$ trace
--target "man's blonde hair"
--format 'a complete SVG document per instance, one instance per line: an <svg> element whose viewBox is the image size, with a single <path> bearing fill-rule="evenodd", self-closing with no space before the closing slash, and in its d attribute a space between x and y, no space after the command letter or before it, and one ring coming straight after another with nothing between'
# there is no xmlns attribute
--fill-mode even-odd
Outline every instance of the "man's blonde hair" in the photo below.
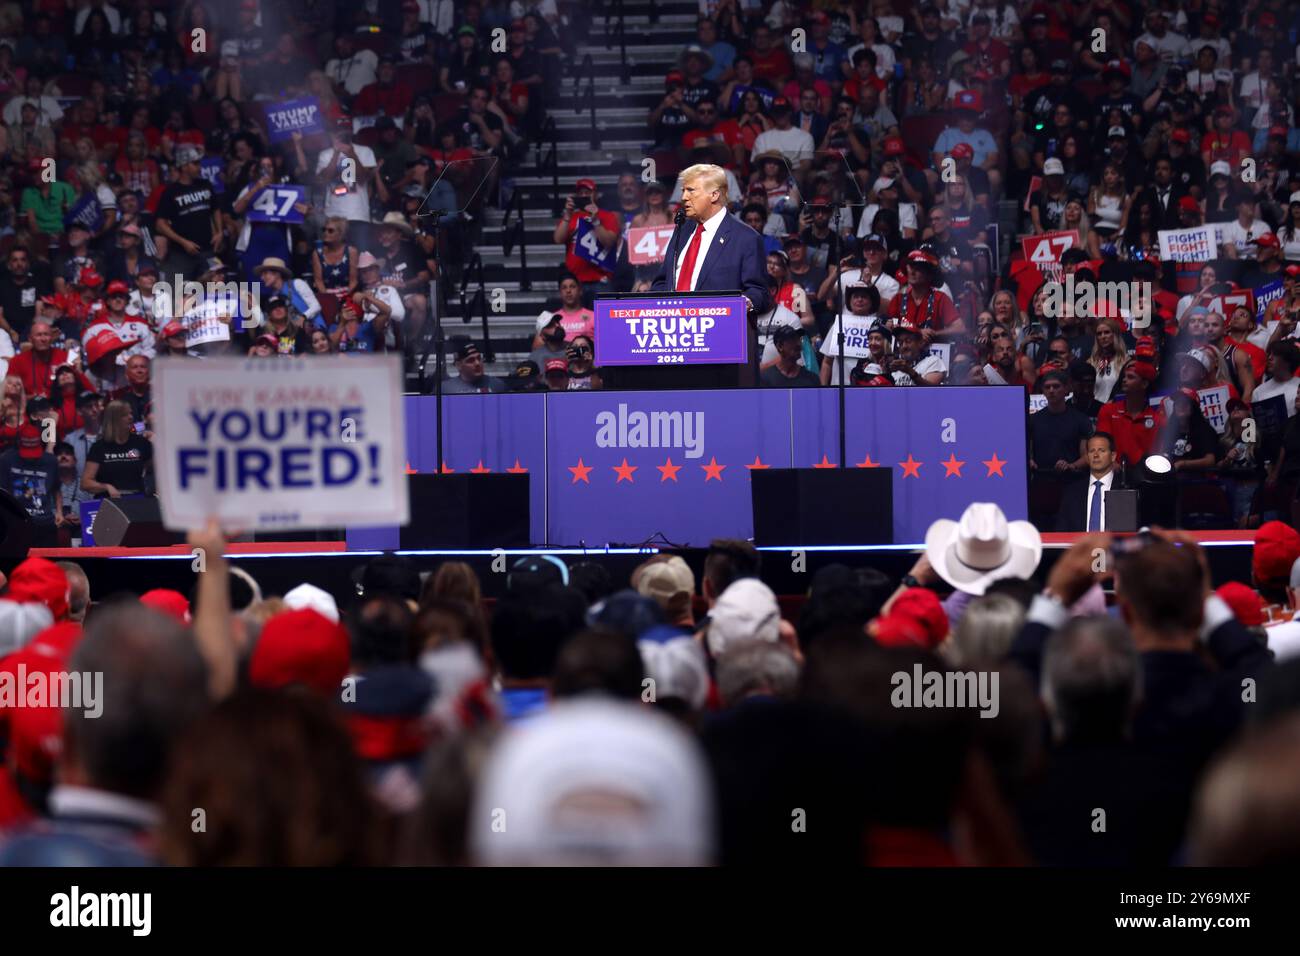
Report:
<svg viewBox="0 0 1300 956"><path fill-rule="evenodd" d="M727 179L725 170L720 166L712 164L695 164L680 172L680 181L683 186L693 181L701 180L706 188L719 191L722 195L722 205L726 205L727 187Z"/></svg>

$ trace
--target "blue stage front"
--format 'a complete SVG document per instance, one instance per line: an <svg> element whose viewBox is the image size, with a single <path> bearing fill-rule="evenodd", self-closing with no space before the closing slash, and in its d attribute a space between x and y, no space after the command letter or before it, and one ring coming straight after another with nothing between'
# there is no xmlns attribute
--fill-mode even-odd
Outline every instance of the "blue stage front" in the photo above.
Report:
<svg viewBox="0 0 1300 956"><path fill-rule="evenodd" d="M524 471L531 475L531 539L536 546L597 548L667 542L702 547L715 537L752 538L751 471L756 468L813 468L838 466L838 396L833 389L731 390L644 392L569 392L536 394L451 396L444 398L444 467L453 472ZM895 542L920 543L929 524L939 517L956 518L971 501L996 501L1011 520L1026 518L1026 455L1024 393L1021 388L854 388L845 394L849 467L888 467L893 475ZM408 469L435 472L435 398L407 397ZM348 544L352 549L397 548L396 529L348 529Z"/></svg>

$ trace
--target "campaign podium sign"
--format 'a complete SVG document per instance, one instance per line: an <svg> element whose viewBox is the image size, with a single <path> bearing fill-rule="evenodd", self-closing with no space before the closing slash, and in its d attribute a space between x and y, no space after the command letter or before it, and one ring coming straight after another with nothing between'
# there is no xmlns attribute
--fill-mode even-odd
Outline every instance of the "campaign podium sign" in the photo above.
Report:
<svg viewBox="0 0 1300 956"><path fill-rule="evenodd" d="M747 298L737 293L715 292L692 293L676 292L647 295L597 297L594 304L595 358L598 367L617 367L669 365L738 365L748 362Z"/></svg>

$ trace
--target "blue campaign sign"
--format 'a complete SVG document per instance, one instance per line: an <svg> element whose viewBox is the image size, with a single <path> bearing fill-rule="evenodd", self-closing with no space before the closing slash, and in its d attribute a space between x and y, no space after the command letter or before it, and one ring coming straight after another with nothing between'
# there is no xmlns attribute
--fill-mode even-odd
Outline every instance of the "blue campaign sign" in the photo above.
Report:
<svg viewBox="0 0 1300 956"><path fill-rule="evenodd" d="M95 518L102 503L102 499L81 500L78 504L81 534L81 547L95 547L93 529Z"/></svg>
<svg viewBox="0 0 1300 956"><path fill-rule="evenodd" d="M1284 290L1282 280L1276 280L1265 285L1254 288L1253 292L1255 299L1257 321L1262 321L1268 305L1271 301L1282 297Z"/></svg>
<svg viewBox="0 0 1300 956"><path fill-rule="evenodd" d="M94 234L102 227L104 218L102 206L97 197L96 193L92 190L81 195L64 217L64 223L65 229L74 224L80 224Z"/></svg>
<svg viewBox="0 0 1300 956"><path fill-rule="evenodd" d="M278 223L300 223L304 221L304 212L298 206L305 204L305 187L283 184L268 186L257 193L247 209L247 219L251 221Z"/></svg>
<svg viewBox="0 0 1300 956"><path fill-rule="evenodd" d="M603 250L598 240L593 225L584 217L577 220L574 236L574 251L577 256L610 273L616 268L618 247L617 243L608 250Z"/></svg>
<svg viewBox="0 0 1300 956"><path fill-rule="evenodd" d="M220 194L224 192L223 168L223 161L221 157L204 157L200 163L200 174L210 185L214 194Z"/></svg>
<svg viewBox="0 0 1300 956"><path fill-rule="evenodd" d="M293 132L299 132L306 135L325 131L317 98L313 97L305 97L273 104L268 104L265 108L269 138L272 143L278 143L291 139Z"/></svg>

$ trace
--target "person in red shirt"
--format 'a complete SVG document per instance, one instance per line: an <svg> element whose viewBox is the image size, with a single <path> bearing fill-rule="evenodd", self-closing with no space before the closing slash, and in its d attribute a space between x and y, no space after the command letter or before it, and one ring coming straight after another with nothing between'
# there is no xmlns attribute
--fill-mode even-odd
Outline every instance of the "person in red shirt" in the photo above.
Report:
<svg viewBox="0 0 1300 956"><path fill-rule="evenodd" d="M1005 78L1011 73L1011 50L1007 45L991 37L991 23L988 14L981 11L975 13L970 22L971 30L970 39L962 48L979 68L998 78Z"/></svg>
<svg viewBox="0 0 1300 956"><path fill-rule="evenodd" d="M890 302L887 313L899 323L919 330L927 346L937 338L965 331L964 324L958 317L952 299L938 288L941 278L941 271L937 257L922 248L909 253L906 258L907 283Z"/></svg>
<svg viewBox="0 0 1300 956"><path fill-rule="evenodd" d="M590 220L596 240L602 252L613 249L619 238L620 227L617 215L597 207L598 192L595 181L584 177L575 183L575 193L566 199L562 217L556 224L553 235L553 241L558 244L567 244L565 268L585 284L601 282L609 277L610 273L576 252L576 234L578 223L584 219Z"/></svg>
<svg viewBox="0 0 1300 956"><path fill-rule="evenodd" d="M24 349L10 361L7 374L19 377L22 381L27 398L40 395L49 398L57 370L63 365L76 365L70 361L66 350L53 348L54 331L52 325L45 319L35 319L29 332L30 348ZM88 380L83 380L82 387L88 390L93 390Z"/></svg>
<svg viewBox="0 0 1300 956"><path fill-rule="evenodd" d="M756 79L766 82L774 88L778 88L792 74L792 61L784 46L776 40L772 31L766 24L761 24L753 30L753 45L747 54L753 66L753 72Z"/></svg>
<svg viewBox="0 0 1300 956"><path fill-rule="evenodd" d="M1167 418L1162 405L1151 406L1148 396L1157 376L1156 368L1148 362L1130 361L1120 375L1124 396L1104 405L1098 414L1097 429L1113 435L1120 461L1133 465L1141 464L1151 450Z"/></svg>
<svg viewBox="0 0 1300 956"><path fill-rule="evenodd" d="M386 55L379 60L376 81L362 88L353 104L353 111L357 116L385 115L391 117L405 117L413 96L413 90L406 85L396 81L396 59L390 55Z"/></svg>
<svg viewBox="0 0 1300 956"><path fill-rule="evenodd" d="M1221 105L1214 110L1214 127L1212 131L1205 134L1201 142L1202 159L1207 167L1217 160L1227 161L1234 170L1240 168L1241 159L1251 154L1252 148L1250 139L1244 131L1234 128L1235 111L1231 106Z"/></svg>
<svg viewBox="0 0 1300 956"><path fill-rule="evenodd" d="M695 106L699 125L685 134L682 140L683 146L688 152L700 146L713 147L715 155L709 161L716 161L729 168L735 170L743 167L745 155L742 136L738 123L732 119L720 119L717 104L711 99L703 99Z"/></svg>

